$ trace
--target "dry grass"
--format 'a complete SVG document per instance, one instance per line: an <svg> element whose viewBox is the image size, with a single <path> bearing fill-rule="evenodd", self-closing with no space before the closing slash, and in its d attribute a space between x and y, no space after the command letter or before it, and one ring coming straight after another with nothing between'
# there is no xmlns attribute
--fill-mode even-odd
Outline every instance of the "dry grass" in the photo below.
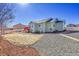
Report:
<svg viewBox="0 0 79 59"><path fill-rule="evenodd" d="M37 34L33 34L23 33L14 33L12 34L8 34L4 35L4 38L12 43L16 45L20 45L18 46L23 45L31 45L38 41L43 35L42 34L38 34L37 36Z"/></svg>
<svg viewBox="0 0 79 59"><path fill-rule="evenodd" d="M35 56L39 55L38 51L34 48L32 47L19 47L12 44L8 41L3 39L4 38L0 36L0 56Z"/></svg>

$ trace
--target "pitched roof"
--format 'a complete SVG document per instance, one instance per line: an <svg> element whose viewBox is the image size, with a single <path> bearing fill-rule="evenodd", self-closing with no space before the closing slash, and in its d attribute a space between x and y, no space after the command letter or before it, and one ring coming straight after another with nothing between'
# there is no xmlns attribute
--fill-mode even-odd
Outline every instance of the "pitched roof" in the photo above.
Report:
<svg viewBox="0 0 79 59"><path fill-rule="evenodd" d="M20 23L15 25L14 24L13 28L21 28L19 27L23 28L27 26L28 25L24 25Z"/></svg>
<svg viewBox="0 0 79 59"><path fill-rule="evenodd" d="M35 23L39 23L48 22L54 19L52 18L49 18L40 20L34 21L31 22Z"/></svg>
<svg viewBox="0 0 79 59"><path fill-rule="evenodd" d="M49 22L63 22L63 21L56 18L46 18L48 19L44 19L35 21L30 21L34 23L38 23Z"/></svg>

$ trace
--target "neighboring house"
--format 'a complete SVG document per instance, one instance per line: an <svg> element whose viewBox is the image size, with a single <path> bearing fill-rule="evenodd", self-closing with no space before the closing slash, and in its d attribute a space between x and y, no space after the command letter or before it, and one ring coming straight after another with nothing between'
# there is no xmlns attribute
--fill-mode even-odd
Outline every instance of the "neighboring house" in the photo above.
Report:
<svg viewBox="0 0 79 59"><path fill-rule="evenodd" d="M26 26L27 25L24 25L20 23L15 25L14 24L13 29L19 32L23 30Z"/></svg>
<svg viewBox="0 0 79 59"><path fill-rule="evenodd" d="M67 30L72 31L79 31L79 24L68 24L67 26Z"/></svg>
<svg viewBox="0 0 79 59"><path fill-rule="evenodd" d="M76 27L76 25L74 24L68 24L67 27Z"/></svg>
<svg viewBox="0 0 79 59"><path fill-rule="evenodd" d="M15 29L22 29L27 25L24 25L20 23L15 25L12 27Z"/></svg>
<svg viewBox="0 0 79 59"><path fill-rule="evenodd" d="M68 24L67 27L79 27L79 24Z"/></svg>
<svg viewBox="0 0 79 59"><path fill-rule="evenodd" d="M59 20L56 18L47 18L49 19L44 19L37 21L32 21L29 23L30 31L33 32L48 32L61 31L65 30L64 26L65 28L65 22L61 20Z"/></svg>
<svg viewBox="0 0 79 59"><path fill-rule="evenodd" d="M79 27L79 24L76 24L76 27Z"/></svg>

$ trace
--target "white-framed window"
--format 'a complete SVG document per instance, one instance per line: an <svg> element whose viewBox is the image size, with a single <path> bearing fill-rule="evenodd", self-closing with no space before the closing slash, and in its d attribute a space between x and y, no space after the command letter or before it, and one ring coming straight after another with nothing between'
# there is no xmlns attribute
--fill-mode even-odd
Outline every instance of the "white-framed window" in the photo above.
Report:
<svg viewBox="0 0 79 59"><path fill-rule="evenodd" d="M40 24L39 27L41 26Z"/></svg>
<svg viewBox="0 0 79 59"><path fill-rule="evenodd" d="M52 29L53 28L50 28L50 32Z"/></svg>

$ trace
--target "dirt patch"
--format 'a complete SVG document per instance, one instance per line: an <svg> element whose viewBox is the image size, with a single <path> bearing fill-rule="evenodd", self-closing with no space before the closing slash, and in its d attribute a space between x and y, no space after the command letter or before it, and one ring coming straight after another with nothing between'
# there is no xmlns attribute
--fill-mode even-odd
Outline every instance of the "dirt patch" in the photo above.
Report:
<svg viewBox="0 0 79 59"><path fill-rule="evenodd" d="M40 54L38 52L35 48L31 47L19 47L14 45L9 42L10 41L4 40L0 35L0 55L3 56L36 56Z"/></svg>

